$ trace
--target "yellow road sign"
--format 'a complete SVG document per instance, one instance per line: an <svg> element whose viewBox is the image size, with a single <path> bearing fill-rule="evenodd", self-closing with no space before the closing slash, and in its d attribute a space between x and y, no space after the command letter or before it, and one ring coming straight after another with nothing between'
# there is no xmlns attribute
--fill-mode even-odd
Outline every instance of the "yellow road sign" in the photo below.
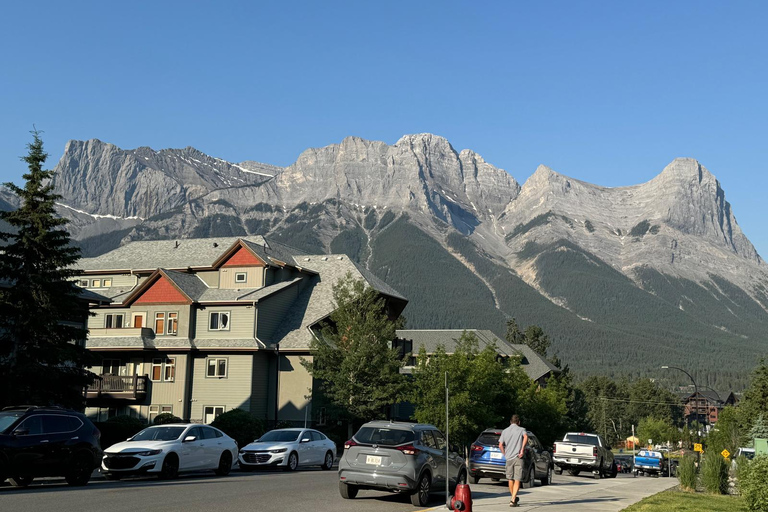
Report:
<svg viewBox="0 0 768 512"><path fill-rule="evenodd" d="M730 455L730 452L726 449L724 449L721 453L722 456L727 459Z"/></svg>
<svg viewBox="0 0 768 512"><path fill-rule="evenodd" d="M694 446L694 451L697 452L703 452L703 449L702 444L698 443L695 443Z"/></svg>

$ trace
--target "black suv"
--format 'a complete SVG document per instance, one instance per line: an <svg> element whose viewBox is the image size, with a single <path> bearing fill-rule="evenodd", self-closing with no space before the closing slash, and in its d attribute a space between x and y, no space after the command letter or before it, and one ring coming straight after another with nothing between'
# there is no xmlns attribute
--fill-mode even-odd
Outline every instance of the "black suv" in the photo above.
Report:
<svg viewBox="0 0 768 512"><path fill-rule="evenodd" d="M63 476L69 485L82 486L88 482L93 471L99 467L102 454L99 442L101 433L82 413L55 407L44 407L22 406L20 407L7 407L0 411L0 483L8 478L13 486L22 487L29 485L35 477Z"/></svg>

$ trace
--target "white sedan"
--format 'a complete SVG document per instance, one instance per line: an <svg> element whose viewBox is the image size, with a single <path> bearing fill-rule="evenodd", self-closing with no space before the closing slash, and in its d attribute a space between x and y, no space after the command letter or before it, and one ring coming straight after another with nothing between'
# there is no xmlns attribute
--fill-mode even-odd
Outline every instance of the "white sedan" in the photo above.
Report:
<svg viewBox="0 0 768 512"><path fill-rule="evenodd" d="M247 471L256 467L277 466L293 471L300 466L309 466L316 465L327 471L332 468L336 453L336 445L321 432L310 429L292 428L294 429L279 429L268 432L257 440L240 449L239 456L239 463L241 470Z"/></svg>
<svg viewBox="0 0 768 512"><path fill-rule="evenodd" d="M236 441L214 427L197 424L169 424L148 427L125 441L111 446L104 451L101 468L102 474L108 479L118 479L123 476L135 474L155 474L162 478L168 479L176 477L181 471L215 470L216 475L228 475L236 460L238 450Z"/></svg>

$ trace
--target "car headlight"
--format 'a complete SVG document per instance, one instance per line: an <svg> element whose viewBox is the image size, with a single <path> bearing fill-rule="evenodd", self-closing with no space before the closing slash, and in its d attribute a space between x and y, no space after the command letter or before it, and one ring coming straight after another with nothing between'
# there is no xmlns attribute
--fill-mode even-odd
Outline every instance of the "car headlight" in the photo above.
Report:
<svg viewBox="0 0 768 512"><path fill-rule="evenodd" d="M270 450L270 453L276 454L279 453L283 453L287 451L287 449L286 448L282 448L280 449Z"/></svg>
<svg viewBox="0 0 768 512"><path fill-rule="evenodd" d="M134 453L134 455L141 456L148 456L157 455L163 452L162 451L161 449L153 449L155 450L150 450L139 452Z"/></svg>

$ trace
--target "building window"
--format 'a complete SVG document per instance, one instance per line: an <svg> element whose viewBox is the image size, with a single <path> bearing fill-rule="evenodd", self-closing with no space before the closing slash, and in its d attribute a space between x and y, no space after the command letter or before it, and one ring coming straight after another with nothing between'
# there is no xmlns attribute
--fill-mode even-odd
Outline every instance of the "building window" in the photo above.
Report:
<svg viewBox="0 0 768 512"><path fill-rule="evenodd" d="M172 405L149 405L149 423L152 424L157 416L160 414L168 413L171 414L173 413L173 409Z"/></svg>
<svg viewBox="0 0 768 512"><path fill-rule="evenodd" d="M84 288L88 288L89 286L89 280L87 279L83 279L79 280L79 286Z"/></svg>
<svg viewBox="0 0 768 512"><path fill-rule="evenodd" d="M102 287L111 287L112 285L112 279L110 278L106 278L102 280Z"/></svg>
<svg viewBox="0 0 768 512"><path fill-rule="evenodd" d="M114 313L112 314L105 314L105 328L110 329L114 328L115 329L124 328L124 313Z"/></svg>
<svg viewBox="0 0 768 512"><path fill-rule="evenodd" d="M91 283L91 287L96 288L100 288L101 286L101 279L93 279Z"/></svg>
<svg viewBox="0 0 768 512"><path fill-rule="evenodd" d="M206 376L214 378L223 378L227 376L227 366L228 362L226 358L208 358L207 361L207 365Z"/></svg>
<svg viewBox="0 0 768 512"><path fill-rule="evenodd" d="M178 312L159 312L155 314L155 335L176 335L178 328Z"/></svg>
<svg viewBox="0 0 768 512"><path fill-rule="evenodd" d="M175 379L175 358L156 358L152 360L152 370L150 375L151 381L156 381L173 382Z"/></svg>
<svg viewBox="0 0 768 512"><path fill-rule="evenodd" d="M229 330L229 326L230 312L211 312L209 318L209 330Z"/></svg>
<svg viewBox="0 0 768 512"><path fill-rule="evenodd" d="M209 424L213 422L217 417L224 413L226 407L222 406L204 406L204 423Z"/></svg>
<svg viewBox="0 0 768 512"><path fill-rule="evenodd" d="M239 272L235 273L235 282L238 283L246 283L247 281L247 273L245 272Z"/></svg>
<svg viewBox="0 0 768 512"><path fill-rule="evenodd" d="M125 367L121 366L121 361L118 359L103 359L102 366L103 374L118 375L125 375Z"/></svg>

